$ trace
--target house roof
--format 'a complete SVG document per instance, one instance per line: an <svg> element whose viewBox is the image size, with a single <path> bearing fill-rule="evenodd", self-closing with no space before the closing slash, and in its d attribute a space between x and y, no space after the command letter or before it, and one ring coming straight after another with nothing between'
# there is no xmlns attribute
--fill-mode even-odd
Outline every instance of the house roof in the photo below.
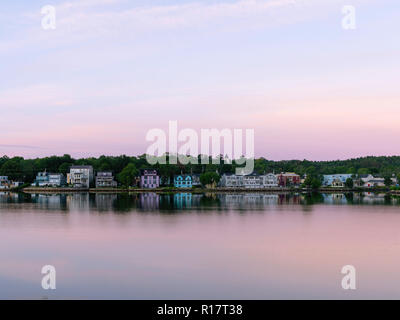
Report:
<svg viewBox="0 0 400 320"><path fill-rule="evenodd" d="M69 169L93 169L93 166L89 165L74 165L69 167L71 168Z"/></svg>

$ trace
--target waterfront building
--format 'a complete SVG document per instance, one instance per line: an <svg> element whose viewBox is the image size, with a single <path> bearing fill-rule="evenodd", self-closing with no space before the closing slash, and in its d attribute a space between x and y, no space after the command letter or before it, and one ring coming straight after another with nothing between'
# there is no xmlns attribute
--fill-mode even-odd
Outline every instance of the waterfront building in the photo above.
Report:
<svg viewBox="0 0 400 320"><path fill-rule="evenodd" d="M239 175L231 174L223 174L220 180L220 186L224 188L242 188L243 186L243 176Z"/></svg>
<svg viewBox="0 0 400 320"><path fill-rule="evenodd" d="M117 187L117 183L114 179L113 174L112 172L98 172L96 176L96 188L106 187L110 187L112 188Z"/></svg>
<svg viewBox="0 0 400 320"><path fill-rule="evenodd" d="M276 175L272 173L271 173L261 176L264 189L265 188L271 188L278 187L278 180Z"/></svg>
<svg viewBox="0 0 400 320"><path fill-rule="evenodd" d="M374 178L374 176L370 174L366 174L364 175L360 175L361 185L363 187L371 188L372 187L384 187L385 185L384 180L386 179L376 176Z"/></svg>
<svg viewBox="0 0 400 320"><path fill-rule="evenodd" d="M179 188L192 188L192 175L182 174L180 175L175 175L174 178L174 187Z"/></svg>
<svg viewBox="0 0 400 320"><path fill-rule="evenodd" d="M347 179L352 178L352 174L334 174L330 175L323 175L323 180L322 184L323 186L340 187L344 187Z"/></svg>
<svg viewBox="0 0 400 320"><path fill-rule="evenodd" d="M45 171L43 172L38 172L35 179L34 184L33 182L32 186L42 187L45 187L49 185L49 174Z"/></svg>
<svg viewBox="0 0 400 320"><path fill-rule="evenodd" d="M290 173L285 173L283 172L277 175L278 185L282 187L296 186L300 185L300 176L294 173L288 172Z"/></svg>
<svg viewBox="0 0 400 320"><path fill-rule="evenodd" d="M8 176L0 176L0 189L8 189L10 185L10 180L9 182Z"/></svg>
<svg viewBox="0 0 400 320"><path fill-rule="evenodd" d="M54 187L58 187L65 186L66 182L66 179L64 175L60 173L49 173L48 178L49 176L49 185Z"/></svg>
<svg viewBox="0 0 400 320"><path fill-rule="evenodd" d="M75 188L89 188L93 183L94 178L94 174L93 167L89 165L79 165L75 166L71 166L70 169L70 182L73 186Z"/></svg>
<svg viewBox="0 0 400 320"><path fill-rule="evenodd" d="M151 189L158 188L160 185L160 178L156 169L142 169L140 172L140 187L143 188Z"/></svg>
<svg viewBox="0 0 400 320"><path fill-rule="evenodd" d="M192 176L192 186L197 187L197 186L201 186L200 175L201 174L194 174L190 175Z"/></svg>
<svg viewBox="0 0 400 320"><path fill-rule="evenodd" d="M257 173L253 173L251 174L242 176L243 186L244 188L253 189L258 188L262 188L263 186L263 181L260 175L256 174Z"/></svg>
<svg viewBox="0 0 400 320"><path fill-rule="evenodd" d="M247 175L224 174L221 178L220 183L220 187L227 188L245 188L249 189L268 188L278 187L278 180L276 176L271 173L263 175L259 175L255 173Z"/></svg>
<svg viewBox="0 0 400 320"><path fill-rule="evenodd" d="M63 174L59 173L49 173L45 171L43 172L38 172L35 180L32 186L43 187L60 187L65 185L66 180Z"/></svg>
<svg viewBox="0 0 400 320"><path fill-rule="evenodd" d="M20 187L24 185L24 182L18 181L13 181L12 183L12 187L15 188L16 188Z"/></svg>

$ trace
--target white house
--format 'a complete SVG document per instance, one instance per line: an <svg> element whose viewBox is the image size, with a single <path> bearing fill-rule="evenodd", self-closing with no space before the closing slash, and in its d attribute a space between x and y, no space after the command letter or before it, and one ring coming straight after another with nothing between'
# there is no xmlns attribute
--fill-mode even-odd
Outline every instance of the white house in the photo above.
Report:
<svg viewBox="0 0 400 320"><path fill-rule="evenodd" d="M242 175L226 174L222 175L220 182L220 186L226 188L245 188L250 189L267 188L278 187L278 182L277 177L272 173L264 175L259 175L254 173L249 175Z"/></svg>
<svg viewBox="0 0 400 320"><path fill-rule="evenodd" d="M271 188L278 187L278 180L276 175L271 173L267 174L262 176L261 177L263 181L263 187L266 188Z"/></svg>
<svg viewBox="0 0 400 320"><path fill-rule="evenodd" d="M93 184L94 176L93 167L91 166L80 165L78 166L71 166L70 169L70 177L69 175L70 183L76 188L88 188Z"/></svg>

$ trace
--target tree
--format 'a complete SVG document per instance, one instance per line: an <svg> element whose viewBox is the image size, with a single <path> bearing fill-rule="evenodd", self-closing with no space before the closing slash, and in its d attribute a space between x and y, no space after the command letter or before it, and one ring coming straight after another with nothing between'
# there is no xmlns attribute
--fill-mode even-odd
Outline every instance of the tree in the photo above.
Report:
<svg viewBox="0 0 400 320"><path fill-rule="evenodd" d="M220 176L215 172L207 172L200 175L200 181L204 186L208 185L212 185L217 184L220 180Z"/></svg>
<svg viewBox="0 0 400 320"><path fill-rule="evenodd" d="M4 176L8 176L10 180L18 180L23 177L22 176L22 171L20 165L20 159L22 158L14 158L7 160L2 166L0 170L0 175Z"/></svg>
<svg viewBox="0 0 400 320"><path fill-rule="evenodd" d="M358 169L357 173L360 174L368 174L369 173L369 169L365 168L362 168Z"/></svg>
<svg viewBox="0 0 400 320"><path fill-rule="evenodd" d="M313 177L309 175L308 175L304 181L304 185L308 188L310 188L312 185Z"/></svg>
<svg viewBox="0 0 400 320"><path fill-rule="evenodd" d="M353 188L354 184L354 182L352 178L348 178L345 182L345 186L348 188Z"/></svg>
<svg viewBox="0 0 400 320"><path fill-rule="evenodd" d="M384 182L385 186L389 187L390 186L392 185L392 181L390 176L385 176L384 178Z"/></svg>
<svg viewBox="0 0 400 320"><path fill-rule="evenodd" d="M132 183L134 179L138 174L138 171L134 163L129 163L121 172L117 177L119 182L123 185L127 187L129 187Z"/></svg>
<svg viewBox="0 0 400 320"><path fill-rule="evenodd" d="M314 176L308 175L305 180L304 183L304 184L307 188L311 188L315 190L320 188L321 186L321 180Z"/></svg>
<svg viewBox="0 0 400 320"><path fill-rule="evenodd" d="M311 185L312 189L314 189L315 190L320 188L321 187L321 183L320 179L319 179L315 177L312 179L312 183Z"/></svg>
<svg viewBox="0 0 400 320"><path fill-rule="evenodd" d="M63 163L59 166L58 171L58 172L64 174L62 175L66 175L69 171L71 165L72 164L64 162L66 163Z"/></svg>

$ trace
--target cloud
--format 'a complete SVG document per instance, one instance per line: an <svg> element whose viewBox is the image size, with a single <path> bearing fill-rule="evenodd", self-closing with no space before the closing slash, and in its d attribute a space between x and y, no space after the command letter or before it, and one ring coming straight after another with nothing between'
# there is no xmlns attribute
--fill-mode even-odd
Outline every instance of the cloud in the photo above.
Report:
<svg viewBox="0 0 400 320"><path fill-rule="evenodd" d="M148 32L153 32L152 36L157 36L157 32L162 33L172 30L177 31L200 30L212 32L234 31L297 23L308 19L319 18L328 12L340 12L338 8L345 0L239 0L231 2L181 2L177 4L136 6L132 7L120 0L86 0L82 1L70 1L62 3L56 6L57 14L57 30L47 31L42 30L40 26L41 15L40 11L30 12L23 15L31 20L30 28L21 32L20 37L14 37L8 41L3 41L0 45L0 53L30 45L40 45L56 47L90 39L104 38L125 40L132 39ZM353 0L355 4L361 0Z"/></svg>
<svg viewBox="0 0 400 320"><path fill-rule="evenodd" d="M0 148L4 148L19 149L40 149L42 148L37 146L21 145L4 144L0 144Z"/></svg>

